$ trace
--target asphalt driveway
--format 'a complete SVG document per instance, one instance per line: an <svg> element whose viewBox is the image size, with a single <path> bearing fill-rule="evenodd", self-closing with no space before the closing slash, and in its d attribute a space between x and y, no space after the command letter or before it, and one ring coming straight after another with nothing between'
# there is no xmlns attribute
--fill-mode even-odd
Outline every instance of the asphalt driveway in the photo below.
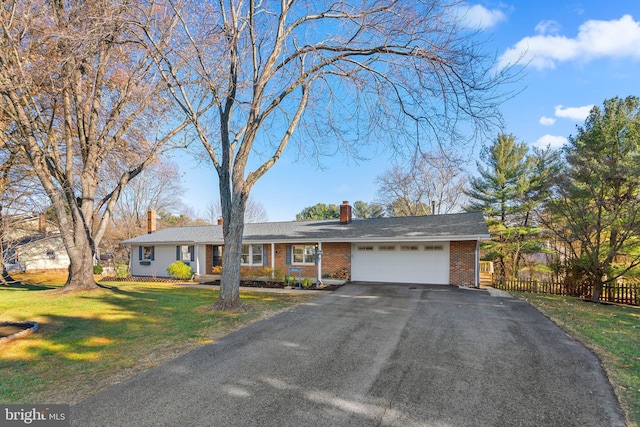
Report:
<svg viewBox="0 0 640 427"><path fill-rule="evenodd" d="M88 426L446 426L624 426L624 420L612 390L597 358L529 305L516 299L494 296L483 290L468 290L447 286L372 284L349 284L336 292L226 336L220 340L128 380L72 407L72 425Z"/></svg>

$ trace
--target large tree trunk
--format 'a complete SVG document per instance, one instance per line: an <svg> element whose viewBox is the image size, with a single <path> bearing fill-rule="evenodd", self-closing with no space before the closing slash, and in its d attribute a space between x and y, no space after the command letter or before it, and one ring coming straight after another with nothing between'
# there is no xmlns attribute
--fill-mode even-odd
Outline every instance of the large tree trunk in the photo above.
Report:
<svg viewBox="0 0 640 427"><path fill-rule="evenodd" d="M65 286L62 289L63 292L71 292L81 290L91 290L99 288L93 276L93 259L91 250L81 250L79 251L73 251L69 253L70 260L69 273Z"/></svg>
<svg viewBox="0 0 640 427"><path fill-rule="evenodd" d="M594 302L599 302L602 294L603 288L603 281L601 277L593 280L593 286L592 299L590 299Z"/></svg>
<svg viewBox="0 0 640 427"><path fill-rule="evenodd" d="M221 200L223 208L223 227L224 241L223 268L220 287L219 298L213 309L222 310L227 310L244 309L245 305L241 300L239 295L240 275L242 248L242 242L244 226L244 212L246 204L246 194L239 193L233 195L233 199L230 204L229 201Z"/></svg>
<svg viewBox="0 0 640 427"><path fill-rule="evenodd" d="M229 225L229 231L225 236L224 243L223 266L220 289L219 298L215 306L216 309L223 310L230 310L240 308L244 306L239 296L240 270L241 265L242 243L242 236L244 225L243 221L241 220Z"/></svg>
<svg viewBox="0 0 640 427"><path fill-rule="evenodd" d="M63 292L71 292L81 290L86 290L99 289L93 275L94 246L88 231L92 225L86 222L86 215L80 215L78 210L75 215L69 215L61 222L61 228L63 228L62 224L73 224L73 233L62 233L62 237L70 260L69 273L65 286L60 290ZM59 206L56 206L56 215L65 215L66 212L59 212Z"/></svg>

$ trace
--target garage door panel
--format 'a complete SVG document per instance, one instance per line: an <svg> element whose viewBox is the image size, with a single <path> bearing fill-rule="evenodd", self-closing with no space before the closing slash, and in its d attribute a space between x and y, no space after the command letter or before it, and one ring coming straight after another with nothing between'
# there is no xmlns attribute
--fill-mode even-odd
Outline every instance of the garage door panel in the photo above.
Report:
<svg viewBox="0 0 640 427"><path fill-rule="evenodd" d="M380 243L352 244L352 281L371 281L405 283L449 284L449 242L441 242L419 243L415 242L404 243Z"/></svg>

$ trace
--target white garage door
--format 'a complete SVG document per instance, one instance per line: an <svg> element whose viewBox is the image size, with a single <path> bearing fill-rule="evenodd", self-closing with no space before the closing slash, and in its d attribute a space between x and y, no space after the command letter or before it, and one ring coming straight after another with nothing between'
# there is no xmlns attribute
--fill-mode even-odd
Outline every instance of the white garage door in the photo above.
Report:
<svg viewBox="0 0 640 427"><path fill-rule="evenodd" d="M449 284L449 242L411 243L372 243L352 244L352 281L367 281L405 283Z"/></svg>

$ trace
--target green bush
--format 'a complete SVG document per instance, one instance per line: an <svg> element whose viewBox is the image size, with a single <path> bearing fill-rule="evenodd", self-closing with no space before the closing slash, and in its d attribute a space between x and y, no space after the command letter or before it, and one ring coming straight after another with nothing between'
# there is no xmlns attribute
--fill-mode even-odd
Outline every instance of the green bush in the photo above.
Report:
<svg viewBox="0 0 640 427"><path fill-rule="evenodd" d="M99 265L94 265L93 268L93 273L96 275L102 274L103 270L103 267Z"/></svg>
<svg viewBox="0 0 640 427"><path fill-rule="evenodd" d="M116 278L123 279L129 277L129 269L128 262L123 260L118 260L120 261L115 261L115 274Z"/></svg>
<svg viewBox="0 0 640 427"><path fill-rule="evenodd" d="M192 277L193 273L190 266L179 260L169 265L167 269L168 274L172 277L179 280L188 280Z"/></svg>
<svg viewBox="0 0 640 427"><path fill-rule="evenodd" d="M305 277L304 279L303 277L301 284L302 288L307 289L311 288L311 287L313 283L313 279L311 278Z"/></svg>

